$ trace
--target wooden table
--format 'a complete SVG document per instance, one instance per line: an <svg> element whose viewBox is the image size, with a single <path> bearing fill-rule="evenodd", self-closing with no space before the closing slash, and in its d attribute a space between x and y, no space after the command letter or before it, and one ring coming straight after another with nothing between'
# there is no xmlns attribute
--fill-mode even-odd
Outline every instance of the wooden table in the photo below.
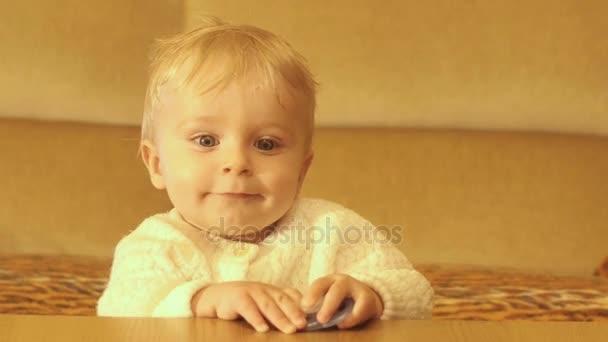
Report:
<svg viewBox="0 0 608 342"><path fill-rule="evenodd" d="M598 322L539 322L517 321L488 322L472 321L404 321L400 320L386 321L373 321L359 328L344 331L336 330L285 335L275 330L265 333L258 333L252 329L243 321L226 321L214 319L166 319L144 318L116 318L73 316L46 316L0 315L0 341L170 341L272 341L276 340L299 341L407 341L419 342L424 341L555 341L608 341L608 323Z"/></svg>

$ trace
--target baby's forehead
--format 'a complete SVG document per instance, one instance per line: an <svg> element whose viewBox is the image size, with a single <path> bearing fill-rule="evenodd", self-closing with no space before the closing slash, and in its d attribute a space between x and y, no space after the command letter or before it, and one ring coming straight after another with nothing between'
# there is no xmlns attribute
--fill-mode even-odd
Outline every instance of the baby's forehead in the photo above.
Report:
<svg viewBox="0 0 608 342"><path fill-rule="evenodd" d="M244 82L234 82L222 87L217 87L201 94L201 89L190 84L179 87L173 87L162 93L160 103L161 107L160 113L163 123L171 126L178 125L184 121L186 125L206 122L212 124L229 123L234 120L241 126L272 126L281 127L294 134L307 127L307 114L303 111L296 98L285 89L275 89L267 85L263 86L257 83L251 84Z"/></svg>
<svg viewBox="0 0 608 342"><path fill-rule="evenodd" d="M237 101L245 101L249 103L262 102L264 106L289 113L299 111L303 106L306 100L302 94L296 89L289 87L282 81L272 83L268 81L262 81L253 78L249 79L238 79L225 81L203 80L196 79L189 82L168 82L159 92L159 98L166 108L177 104L203 107L216 106L231 106Z"/></svg>

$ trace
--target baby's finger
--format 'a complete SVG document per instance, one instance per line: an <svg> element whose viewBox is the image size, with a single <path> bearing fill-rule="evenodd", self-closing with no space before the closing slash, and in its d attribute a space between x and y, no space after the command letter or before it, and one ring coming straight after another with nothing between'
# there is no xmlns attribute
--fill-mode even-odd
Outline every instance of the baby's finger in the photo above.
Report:
<svg viewBox="0 0 608 342"><path fill-rule="evenodd" d="M304 311L300 308L299 303L298 297L302 297L296 289L285 289L282 291L274 291L270 290L269 293L274 297L276 302L281 309L295 326L299 329L303 329L306 325L306 317ZM291 292L291 295L285 292Z"/></svg>
<svg viewBox="0 0 608 342"><path fill-rule="evenodd" d="M282 291L286 293L296 304L300 305L302 300L303 295L302 294L300 291L294 288L284 288Z"/></svg>
<svg viewBox="0 0 608 342"><path fill-rule="evenodd" d="M240 305L237 313L259 332L265 332L269 330L269 328L264 318L255 302L252 298L248 296L244 303Z"/></svg>
<svg viewBox="0 0 608 342"><path fill-rule="evenodd" d="M328 322L336 312L342 302L349 294L348 288L344 282L334 282L327 292L325 296L323 304L317 315L317 320L322 323Z"/></svg>
<svg viewBox="0 0 608 342"><path fill-rule="evenodd" d="M352 312L348 315L346 319L336 326L340 329L347 329L353 327L362 323L372 317L365 317L363 314L363 307L364 305L362 301L355 299L354 306Z"/></svg>
<svg viewBox="0 0 608 342"><path fill-rule="evenodd" d="M296 327L284 313L280 308L273 297L264 291L259 291L261 292L256 292L256 294L252 296L258 308L267 319L278 329L285 333L292 333L296 331ZM290 300L286 295L282 295L289 300Z"/></svg>
<svg viewBox="0 0 608 342"><path fill-rule="evenodd" d="M312 283L304 295L301 304L302 308L305 309L311 308L313 306L322 298L333 283L334 279L330 277L324 277L316 280Z"/></svg>

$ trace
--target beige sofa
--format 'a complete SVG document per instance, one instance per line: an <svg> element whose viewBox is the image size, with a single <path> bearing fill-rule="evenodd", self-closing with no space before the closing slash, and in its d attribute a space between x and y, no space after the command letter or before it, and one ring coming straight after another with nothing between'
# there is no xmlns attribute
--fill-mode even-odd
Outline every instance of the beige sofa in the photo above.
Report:
<svg viewBox="0 0 608 342"><path fill-rule="evenodd" d="M608 253L608 213L604 208L608 202L608 138L596 136L478 131L369 128L318 128L315 137L315 159L303 191L305 196L321 197L339 202L359 212L377 225L399 227L403 237L397 244L410 259L431 281L436 291L434 318L439 319L485 319L608 320L608 279L593 274ZM105 286L115 243L148 215L171 208L165 194L153 188L137 155L138 127L9 119L0 119L0 188L3 194L0 200L0 312L52 314L94 314L95 301Z"/></svg>

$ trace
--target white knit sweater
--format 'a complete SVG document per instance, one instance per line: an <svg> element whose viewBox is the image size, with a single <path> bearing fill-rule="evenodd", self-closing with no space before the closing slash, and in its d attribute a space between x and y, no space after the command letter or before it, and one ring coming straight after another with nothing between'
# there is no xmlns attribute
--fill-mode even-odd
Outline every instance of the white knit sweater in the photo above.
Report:
<svg viewBox="0 0 608 342"><path fill-rule="evenodd" d="M99 316L113 316L192 317L191 299L198 290L209 284L230 281L257 281L280 287L293 287L304 293L310 284L318 278L335 273L347 274L365 283L378 293L385 305L381 319L421 319L430 317L433 304L433 291L428 281L414 269L407 259L389 240L390 236L381 234L366 220L354 212L338 204L323 200L302 198L297 200L287 214L279 221L275 230L259 244L240 242L210 236L184 222L175 209L148 218L119 242L116 248L111 272L107 287L98 303L97 312ZM365 230L374 228L376 234L365 234Z"/></svg>

